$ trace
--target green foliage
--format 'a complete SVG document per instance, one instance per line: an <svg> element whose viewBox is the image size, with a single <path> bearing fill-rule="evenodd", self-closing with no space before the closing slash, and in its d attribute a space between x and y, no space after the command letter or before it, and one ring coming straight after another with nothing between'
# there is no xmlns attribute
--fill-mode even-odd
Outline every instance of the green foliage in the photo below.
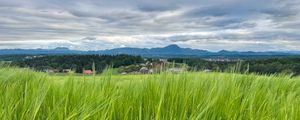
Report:
<svg viewBox="0 0 300 120"><path fill-rule="evenodd" d="M121 66L125 66L133 64L135 64L143 62L143 59L139 56L119 55L112 56L110 55L63 55L59 56L44 56L31 59L26 59L22 61L15 61L11 64L21 67L29 67L39 71L42 71L46 69L57 69L61 71L63 70L61 69L70 69L74 70L78 73L82 73L83 68L84 69L90 69L90 70L94 69L99 72L102 72L106 67L110 67L117 68Z"/></svg>
<svg viewBox="0 0 300 120"><path fill-rule="evenodd" d="M20 61L24 60L27 56L28 55L0 55L0 61Z"/></svg>
<svg viewBox="0 0 300 120"><path fill-rule="evenodd" d="M242 71L245 71L253 73L262 74L270 74L283 73L296 75L300 75L300 57L288 57L284 58L274 58L254 59L238 61L208 61L203 59L195 58L176 58L168 59L168 61L172 62L181 63L185 63L192 67L194 71L195 70L200 70L209 69L215 71L230 71L231 68L239 68L241 72ZM240 67L236 67L238 62Z"/></svg>
<svg viewBox="0 0 300 120"><path fill-rule="evenodd" d="M21 69L2 67L0 70L0 118L7 120L26 119L51 119L55 120L64 119L126 119L131 120L138 119L142 120L147 119L161 119L165 120L178 119L241 119L300 119L300 78L290 78L290 76L260 76L252 74L217 73L185 72L178 74L174 74L166 72L160 74L148 75L121 75L113 76L111 69L107 70L100 76L86 76L82 77L78 76L49 76L42 73L36 73L26 69Z"/></svg>
<svg viewBox="0 0 300 120"><path fill-rule="evenodd" d="M128 65L130 66L120 67L118 71L120 72L118 73L126 72L127 73L136 72L140 70L140 66L136 65Z"/></svg>

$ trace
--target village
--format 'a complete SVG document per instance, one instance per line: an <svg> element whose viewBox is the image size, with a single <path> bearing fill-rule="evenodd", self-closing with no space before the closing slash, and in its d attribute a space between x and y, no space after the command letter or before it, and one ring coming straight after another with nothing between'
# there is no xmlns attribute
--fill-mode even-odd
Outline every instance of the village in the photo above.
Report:
<svg viewBox="0 0 300 120"><path fill-rule="evenodd" d="M174 73L179 73L184 71L187 70L187 67L182 64L168 62L167 59L159 59L156 61L147 61L144 63L137 64L133 64L128 66L122 66L118 68L113 68L118 72L116 73L124 75L131 74L150 74L157 73L161 71L168 71ZM75 72L74 70L70 68L66 69L59 69L49 68L44 70L41 72L45 72L49 74L54 74L58 73L63 74L74 74ZM100 73L98 71L94 71L91 69L83 69L81 74L86 75L91 75Z"/></svg>

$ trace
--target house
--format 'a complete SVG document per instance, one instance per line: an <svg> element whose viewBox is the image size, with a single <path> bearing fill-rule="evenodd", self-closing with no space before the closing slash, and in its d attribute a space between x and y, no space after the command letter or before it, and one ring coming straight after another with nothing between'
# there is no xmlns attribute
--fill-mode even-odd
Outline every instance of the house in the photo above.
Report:
<svg viewBox="0 0 300 120"><path fill-rule="evenodd" d="M203 70L203 72L211 72L211 70L210 69L207 69Z"/></svg>
<svg viewBox="0 0 300 120"><path fill-rule="evenodd" d="M149 73L149 69L147 67L143 67L140 69L140 73L144 74L148 74Z"/></svg>
<svg viewBox="0 0 300 120"><path fill-rule="evenodd" d="M157 69L161 69L162 65L161 63L154 63L153 66L153 68Z"/></svg>
<svg viewBox="0 0 300 120"><path fill-rule="evenodd" d="M88 75L89 75L93 74L93 71L91 70L85 70L84 69L83 74Z"/></svg>
<svg viewBox="0 0 300 120"><path fill-rule="evenodd" d="M164 63L169 61L166 60L168 59L159 59L160 62L164 62Z"/></svg>
<svg viewBox="0 0 300 120"><path fill-rule="evenodd" d="M72 73L72 70L70 69L63 69L63 73Z"/></svg>

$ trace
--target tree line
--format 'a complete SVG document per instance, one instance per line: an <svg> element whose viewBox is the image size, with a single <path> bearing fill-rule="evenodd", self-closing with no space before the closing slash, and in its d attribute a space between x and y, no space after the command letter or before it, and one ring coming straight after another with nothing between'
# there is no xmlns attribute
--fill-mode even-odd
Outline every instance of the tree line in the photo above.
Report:
<svg viewBox="0 0 300 120"><path fill-rule="evenodd" d="M214 71L229 71L233 69L239 69L239 71L243 71L260 74L268 74L283 73L296 75L300 75L300 57L282 57L280 58L264 58L254 59L235 61L208 61L203 59L197 58L172 58L168 59L169 62L182 63L184 63L191 67L190 68L190 69L198 71L208 69Z"/></svg>
<svg viewBox="0 0 300 120"><path fill-rule="evenodd" d="M71 69L75 71L77 73L81 73L85 69L93 69L93 65L95 65L95 69L97 72L101 72L107 67L117 68L121 66L127 66L133 64L141 63L143 62L143 58L139 56L121 55L59 55L55 56L44 56L27 59L25 59L21 61L13 61L11 64L15 66L32 68L39 71L43 71L47 69L56 69L60 71L64 69Z"/></svg>

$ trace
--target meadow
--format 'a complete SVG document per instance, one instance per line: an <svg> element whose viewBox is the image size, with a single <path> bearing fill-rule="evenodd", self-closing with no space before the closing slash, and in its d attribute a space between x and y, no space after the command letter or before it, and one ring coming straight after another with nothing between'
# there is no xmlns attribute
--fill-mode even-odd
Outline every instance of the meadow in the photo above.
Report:
<svg viewBox="0 0 300 120"><path fill-rule="evenodd" d="M26 69L6 67L0 67L0 118L5 120L30 119L68 120L79 119L101 119L114 120L118 119L131 120L145 120L149 119L164 120L177 120L218 119L222 120L226 119L257 120L261 119L265 120L272 119L300 119L300 78L286 75L264 75L208 72L184 72L177 74L166 72L158 74L148 75L113 75L111 70L106 70L103 74L95 76L59 76L36 72Z"/></svg>

